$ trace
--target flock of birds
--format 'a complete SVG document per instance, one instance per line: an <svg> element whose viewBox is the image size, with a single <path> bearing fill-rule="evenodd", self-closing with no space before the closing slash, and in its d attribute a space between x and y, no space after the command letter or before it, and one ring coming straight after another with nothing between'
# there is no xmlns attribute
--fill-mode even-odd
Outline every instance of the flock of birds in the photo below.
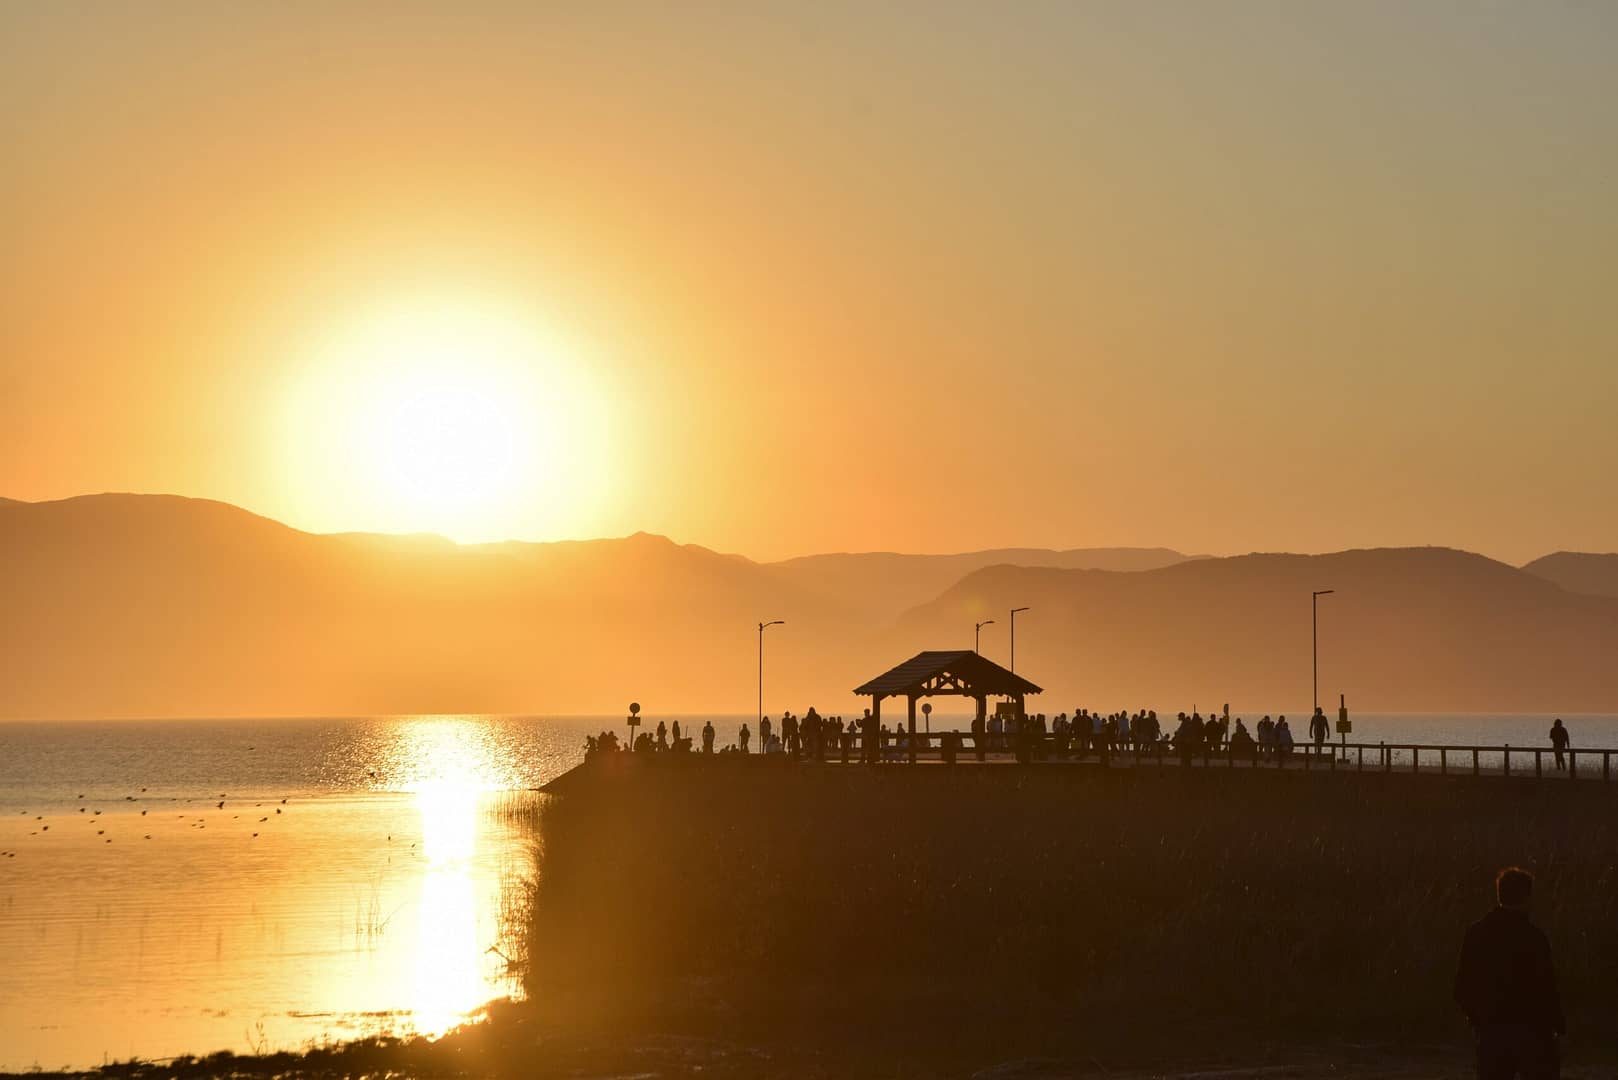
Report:
<svg viewBox="0 0 1618 1080"><path fill-rule="evenodd" d="M77 807L77 813L86 823L106 825L96 821L104 815L104 808L92 808L88 804ZM263 825L271 822L273 816L281 816L288 803L288 798L280 798L280 805L271 804L275 814L266 813L259 817L257 824ZM35 814L34 819L38 827L29 832L28 836L42 836L51 830L44 814ZM189 828L202 830L207 828L207 813L197 813ZM227 810L228 793L219 793L215 809L219 811ZM107 827L96 828L95 835L108 844L114 843L114 838L106 835ZM0 858L13 859L19 853L14 850L0 850ZM143 800L137 795L125 795L122 800L127 803L137 803ZM252 803L252 810L265 810L265 802ZM145 807L138 812L140 817L147 818L151 811ZM153 840L152 832L141 833L144 840ZM183 801L178 796L167 798L170 803ZM187 820L188 814L177 814L176 818L181 821ZM241 820L240 812L231 814L231 820ZM77 797L81 803L87 797L81 792ZM19 812L21 816L28 817L29 811L25 809ZM260 837L259 830L251 833L253 839ZM140 795L145 795L148 789L142 786ZM195 802L195 798L186 798L184 802Z"/></svg>

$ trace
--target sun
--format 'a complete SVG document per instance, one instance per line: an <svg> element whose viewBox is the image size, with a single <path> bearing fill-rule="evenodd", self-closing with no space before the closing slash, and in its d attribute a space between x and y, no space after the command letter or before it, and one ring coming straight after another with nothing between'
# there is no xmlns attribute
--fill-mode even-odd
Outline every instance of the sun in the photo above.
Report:
<svg viewBox="0 0 1618 1080"><path fill-rule="evenodd" d="M462 541L494 540L546 531L601 488L603 458L601 409L582 360L517 315L485 305L437 302L375 311L323 340L292 400L288 441L289 480L303 488L303 502L322 504L322 517L341 516L351 527L393 532L435 532Z"/></svg>

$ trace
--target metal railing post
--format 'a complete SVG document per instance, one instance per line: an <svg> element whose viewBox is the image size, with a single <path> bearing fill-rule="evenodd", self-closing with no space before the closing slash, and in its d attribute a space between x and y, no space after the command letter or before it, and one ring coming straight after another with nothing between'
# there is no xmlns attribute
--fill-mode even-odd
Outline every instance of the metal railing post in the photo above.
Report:
<svg viewBox="0 0 1618 1080"><path fill-rule="evenodd" d="M1510 776L1510 744L1505 744L1503 751L1503 774L1506 778Z"/></svg>

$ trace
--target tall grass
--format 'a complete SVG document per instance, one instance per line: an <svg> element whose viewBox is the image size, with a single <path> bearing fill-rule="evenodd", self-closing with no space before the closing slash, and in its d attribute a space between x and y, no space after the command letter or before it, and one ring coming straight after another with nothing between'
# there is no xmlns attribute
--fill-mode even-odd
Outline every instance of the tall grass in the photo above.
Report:
<svg viewBox="0 0 1618 1080"><path fill-rule="evenodd" d="M1230 1047L1323 1039L1448 1039L1461 1027L1448 993L1461 931L1489 906L1492 872L1514 862L1538 873L1536 918L1551 934L1574 1027L1606 1022L1618 1006L1618 792L1610 787L1455 778L995 767L844 768L694 759L613 770L542 807L539 824L544 850L528 938L530 998L564 1023L649 1025L656 1029L922 1042L940 1048L1027 1046L1045 1041L1122 1045L1171 1037Z"/></svg>

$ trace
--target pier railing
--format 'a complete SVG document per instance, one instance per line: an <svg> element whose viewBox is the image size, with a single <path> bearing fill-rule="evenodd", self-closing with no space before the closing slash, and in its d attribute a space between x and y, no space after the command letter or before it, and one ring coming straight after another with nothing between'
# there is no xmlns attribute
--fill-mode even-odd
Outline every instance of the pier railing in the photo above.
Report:
<svg viewBox="0 0 1618 1080"><path fill-rule="evenodd" d="M1546 746L1468 745L1391 742L1301 742L1287 752L1268 746L1236 751L1228 744L1192 749L1186 756L1169 741L1112 744L1105 747L1048 734L1024 737L1024 754L1037 761L1088 763L1125 766L1178 767L1188 760L1195 767L1219 768L1286 769L1329 772L1365 772L1520 777L1611 782L1617 748L1565 748L1559 765L1555 748ZM969 732L917 732L913 746L891 732L884 738L882 758L886 762L954 757L961 761L993 756L1001 760L1018 755L1018 736L1008 734L976 736ZM833 744L825 755L836 759L841 751ZM859 758L857 737L852 759ZM977 738L984 744L980 753Z"/></svg>

